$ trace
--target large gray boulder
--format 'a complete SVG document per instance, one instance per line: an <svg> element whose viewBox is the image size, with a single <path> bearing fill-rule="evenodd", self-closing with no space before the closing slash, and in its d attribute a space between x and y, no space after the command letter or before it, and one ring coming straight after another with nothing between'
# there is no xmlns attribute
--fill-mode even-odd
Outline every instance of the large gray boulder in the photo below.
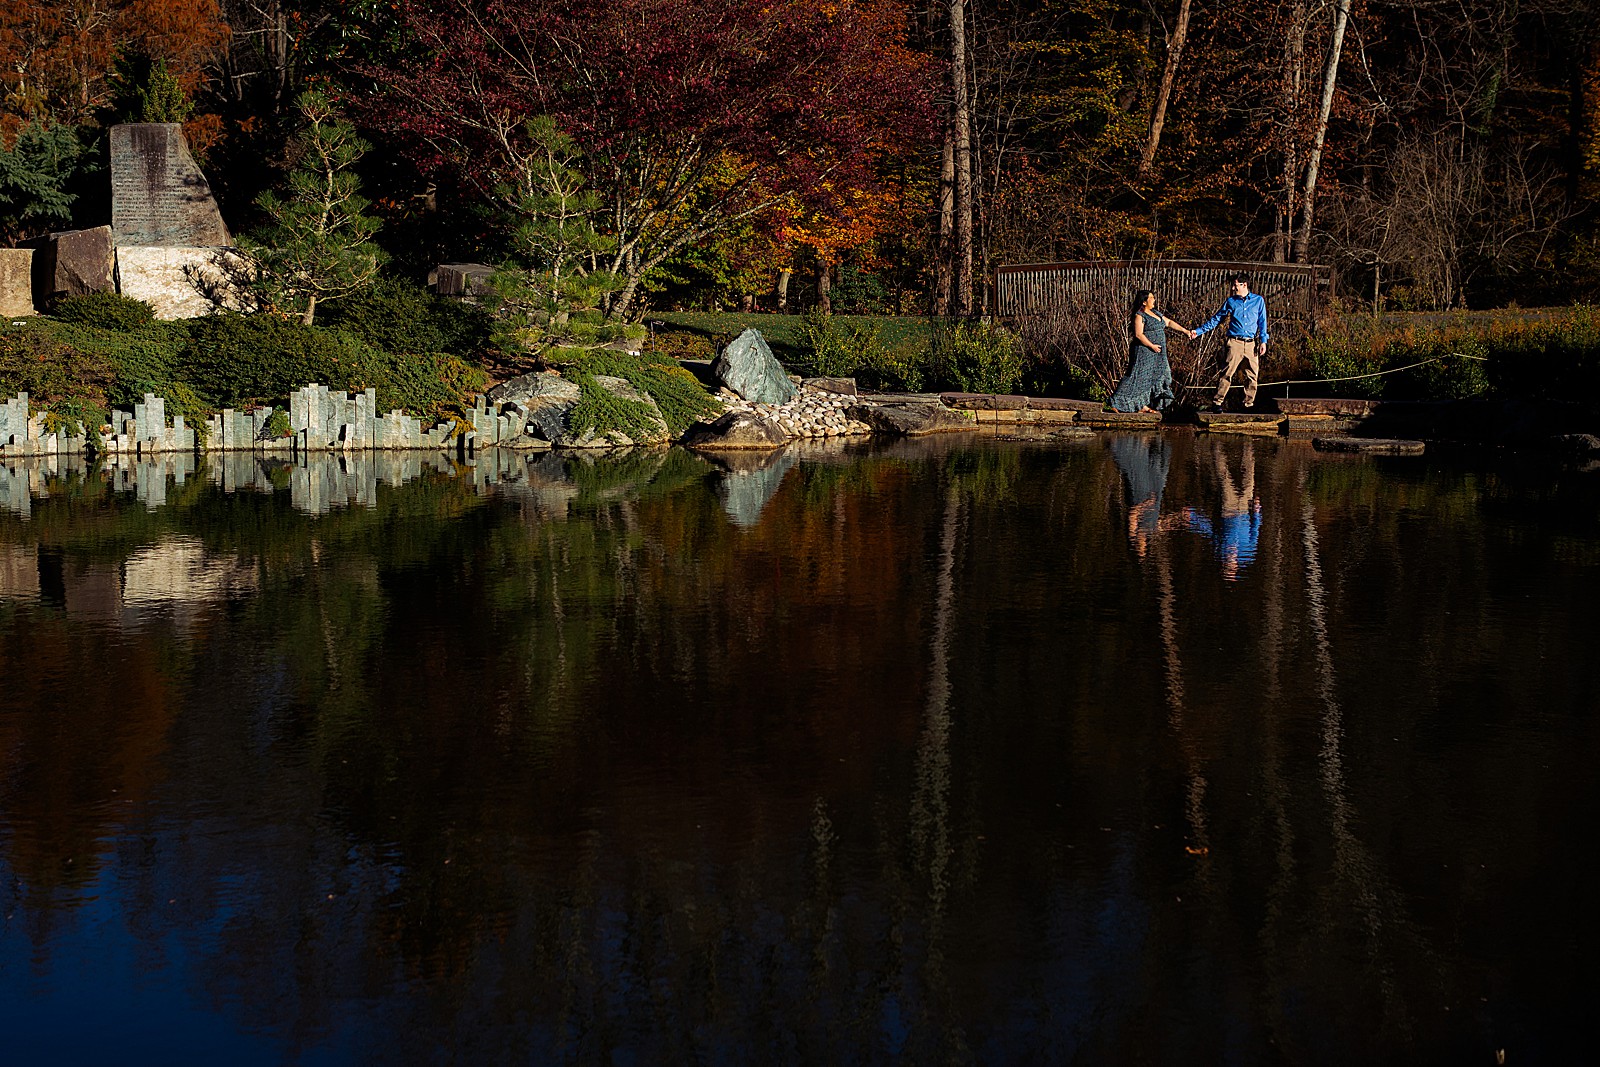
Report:
<svg viewBox="0 0 1600 1067"><path fill-rule="evenodd" d="M797 394L797 388L776 359L759 331L750 327L726 346L713 363L712 369L717 381L742 398L755 403L778 404L787 402Z"/></svg>
<svg viewBox="0 0 1600 1067"><path fill-rule="evenodd" d="M537 372L523 375L494 387L485 393L485 399L497 409L506 405L515 405L527 420L525 434L554 443L565 434L568 414L581 398L581 390L577 384L553 374Z"/></svg>
<svg viewBox="0 0 1600 1067"><path fill-rule="evenodd" d="M114 277L115 256L111 226L102 226L88 229L55 232L26 243L35 249L33 268L35 303L46 308L61 297L111 291L115 288Z"/></svg>
<svg viewBox="0 0 1600 1067"><path fill-rule="evenodd" d="M688 447L706 451L729 451L772 450L783 446L790 438L774 422L746 412L730 412L709 423L697 424L686 434L681 443Z"/></svg>

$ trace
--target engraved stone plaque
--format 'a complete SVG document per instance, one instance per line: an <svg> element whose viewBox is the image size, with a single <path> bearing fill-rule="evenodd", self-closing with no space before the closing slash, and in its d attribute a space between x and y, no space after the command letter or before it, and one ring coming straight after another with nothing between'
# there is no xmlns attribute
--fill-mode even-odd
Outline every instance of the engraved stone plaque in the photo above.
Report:
<svg viewBox="0 0 1600 1067"><path fill-rule="evenodd" d="M113 229L117 246L202 247L232 245L232 239L212 196L208 182L191 155L179 124L146 123L117 125L111 128L110 147Z"/></svg>

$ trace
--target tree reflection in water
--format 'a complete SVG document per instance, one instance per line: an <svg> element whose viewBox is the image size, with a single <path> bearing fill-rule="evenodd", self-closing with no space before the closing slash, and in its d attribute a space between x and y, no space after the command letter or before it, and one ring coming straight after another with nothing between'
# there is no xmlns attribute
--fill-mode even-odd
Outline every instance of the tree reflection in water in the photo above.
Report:
<svg viewBox="0 0 1600 1067"><path fill-rule="evenodd" d="M139 474L58 468L0 518L0 844L5 902L0 968L21 997L0 1012L18 1056L137 1057L251 1046L268 1059L829 1059L1346 1060L1358 1057L1472 1058L1497 1047L1555 1048L1584 1022L1589 858L1571 846L1599 798L1587 768L1596 742L1583 622L1600 574L1593 483L1511 466L1319 457L1297 443L1169 435L1066 448L966 439L799 452L759 503L731 510L716 467L684 452L504 459L469 468L421 462L392 481L368 468L225 467ZM1222 471L1236 496L1261 500L1255 557L1228 574L1184 510L1213 514ZM107 988L139 1003L147 1027L61 1025Z"/></svg>

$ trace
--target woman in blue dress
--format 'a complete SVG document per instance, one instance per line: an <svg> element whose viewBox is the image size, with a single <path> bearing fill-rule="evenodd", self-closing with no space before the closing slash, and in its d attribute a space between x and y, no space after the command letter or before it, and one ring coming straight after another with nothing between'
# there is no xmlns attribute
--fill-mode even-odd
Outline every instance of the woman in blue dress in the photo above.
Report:
<svg viewBox="0 0 1600 1067"><path fill-rule="evenodd" d="M1148 290L1141 290L1135 295L1128 369L1109 403L1114 411L1152 413L1164 410L1175 399L1171 368L1165 352L1166 331L1169 327L1192 338L1194 333L1155 311L1155 293Z"/></svg>

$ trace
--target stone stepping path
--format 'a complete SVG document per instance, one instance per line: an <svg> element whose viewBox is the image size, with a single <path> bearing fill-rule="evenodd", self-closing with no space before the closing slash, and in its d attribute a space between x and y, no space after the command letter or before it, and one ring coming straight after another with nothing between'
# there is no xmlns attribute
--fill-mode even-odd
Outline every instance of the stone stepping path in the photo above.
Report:
<svg viewBox="0 0 1600 1067"><path fill-rule="evenodd" d="M1313 437L1312 445L1318 451L1377 455L1410 456L1422 455L1425 451L1425 442L1418 440L1370 438L1340 436L1336 437Z"/></svg>

